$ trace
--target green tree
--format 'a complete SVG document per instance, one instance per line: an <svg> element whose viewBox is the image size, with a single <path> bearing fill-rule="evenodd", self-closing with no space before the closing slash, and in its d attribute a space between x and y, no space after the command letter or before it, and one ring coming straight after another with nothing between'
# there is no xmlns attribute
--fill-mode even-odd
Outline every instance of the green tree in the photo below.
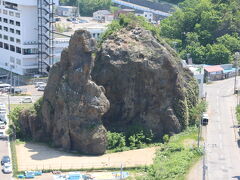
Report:
<svg viewBox="0 0 240 180"><path fill-rule="evenodd" d="M209 64L224 64L231 63L231 52L222 44L216 44L210 45L209 43L206 47L208 52L207 53L207 60Z"/></svg>

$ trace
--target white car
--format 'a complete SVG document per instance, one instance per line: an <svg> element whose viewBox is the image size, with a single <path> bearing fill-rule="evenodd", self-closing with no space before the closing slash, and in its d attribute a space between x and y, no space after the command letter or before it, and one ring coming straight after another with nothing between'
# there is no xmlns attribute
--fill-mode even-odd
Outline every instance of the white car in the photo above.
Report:
<svg viewBox="0 0 240 180"><path fill-rule="evenodd" d="M36 82L35 84L35 88L38 88L39 86L43 86L47 84L43 82Z"/></svg>
<svg viewBox="0 0 240 180"><path fill-rule="evenodd" d="M0 129L5 129L6 126L4 122L2 121L0 121Z"/></svg>
<svg viewBox="0 0 240 180"><path fill-rule="evenodd" d="M40 91L44 91L46 86L47 85L42 85L38 87L37 90Z"/></svg>
<svg viewBox="0 0 240 180"><path fill-rule="evenodd" d="M32 103L33 101L31 97L26 97L22 99L21 102L22 103Z"/></svg>
<svg viewBox="0 0 240 180"><path fill-rule="evenodd" d="M12 173L12 167L10 163L5 163L3 167L3 173L7 173L6 174Z"/></svg>

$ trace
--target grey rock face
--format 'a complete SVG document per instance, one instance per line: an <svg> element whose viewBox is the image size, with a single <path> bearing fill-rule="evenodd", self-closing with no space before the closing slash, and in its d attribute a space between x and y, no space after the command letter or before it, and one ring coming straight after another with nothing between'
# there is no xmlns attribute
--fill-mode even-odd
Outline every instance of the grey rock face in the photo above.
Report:
<svg viewBox="0 0 240 180"><path fill-rule="evenodd" d="M102 124L101 118L104 113L106 113L110 106L108 101L104 94L104 88L95 84L91 79L90 74L94 63L92 56L92 52L95 48L95 42L91 37L89 32L80 30L75 32L71 38L69 47L62 52L61 61L52 67L43 99L41 125L42 123L44 129L43 136L47 136L54 146L62 148L66 150L75 150L83 153L92 154L103 154L106 149L106 130Z"/></svg>
<svg viewBox="0 0 240 180"><path fill-rule="evenodd" d="M151 129L158 138L167 133L179 133L188 123L188 108L194 105L197 101L197 96L198 92L197 85L192 75L188 70L184 70L179 58L171 52L171 48L166 45L161 43L154 38L150 32L140 28L135 28L130 30L123 29L108 38L103 44L101 50L97 53L97 57L94 68L92 73L93 79L97 84L103 85L106 90L106 95L109 100L111 105L110 109L104 116L103 120L105 125L108 129L123 130L132 125L139 125L147 129ZM192 98L187 96L189 96L187 92L189 88L195 88ZM191 81L193 85L189 85Z"/></svg>

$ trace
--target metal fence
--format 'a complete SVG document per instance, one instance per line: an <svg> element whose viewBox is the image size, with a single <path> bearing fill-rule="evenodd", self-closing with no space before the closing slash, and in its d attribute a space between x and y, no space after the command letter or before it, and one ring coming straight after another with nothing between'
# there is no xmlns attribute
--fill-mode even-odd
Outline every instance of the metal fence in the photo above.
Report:
<svg viewBox="0 0 240 180"><path fill-rule="evenodd" d="M111 162L91 163L84 163L76 162L70 163L60 162L44 163L46 162L28 163L18 163L18 169L19 171L38 170L71 170L90 169L108 169L121 168L121 165L123 168L140 167L145 167L148 165L150 165L149 162L145 161L136 161L132 162Z"/></svg>

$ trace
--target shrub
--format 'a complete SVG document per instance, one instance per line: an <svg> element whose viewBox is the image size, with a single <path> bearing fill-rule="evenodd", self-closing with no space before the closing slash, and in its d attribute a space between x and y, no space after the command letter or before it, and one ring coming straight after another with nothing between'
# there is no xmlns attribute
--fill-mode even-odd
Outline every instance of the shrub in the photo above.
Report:
<svg viewBox="0 0 240 180"><path fill-rule="evenodd" d="M190 120L189 124L192 125L199 124L199 122L203 113L204 112L205 112L207 108L207 104L206 101L203 100L201 101L194 107L190 109Z"/></svg>
<svg viewBox="0 0 240 180"><path fill-rule="evenodd" d="M167 134L166 133L163 137L163 141L164 143L168 143L169 141L169 135Z"/></svg>
<svg viewBox="0 0 240 180"><path fill-rule="evenodd" d="M126 146L125 137L122 133L110 132L109 130L107 133L107 141L108 143L107 148L110 149L117 149L121 150Z"/></svg>

